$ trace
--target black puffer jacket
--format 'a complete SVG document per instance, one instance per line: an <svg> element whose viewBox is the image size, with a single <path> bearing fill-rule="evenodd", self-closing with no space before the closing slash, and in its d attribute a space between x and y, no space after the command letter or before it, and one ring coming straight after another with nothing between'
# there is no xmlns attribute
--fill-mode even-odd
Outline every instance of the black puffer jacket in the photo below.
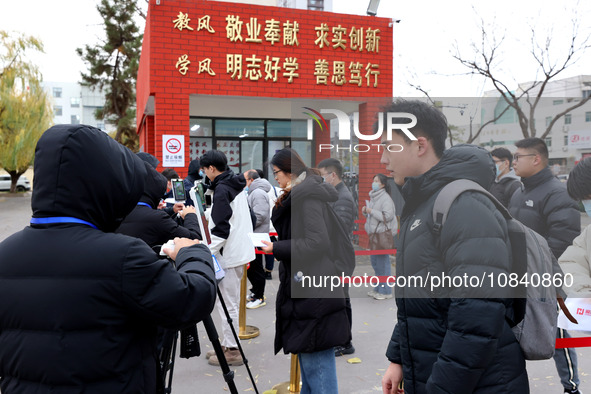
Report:
<svg viewBox="0 0 591 394"><path fill-rule="evenodd" d="M212 311L215 297L215 280L211 258L206 246L199 245L183 248L176 257L177 270L166 260L160 260L143 241L124 235L104 232L116 227L118 220L132 210L144 190L145 166L137 156L97 129L81 125L59 125L46 131L37 144L35 159L35 175L32 205L34 218L74 217L97 227L76 223L34 224L4 240L0 246L0 391L5 394L56 393L154 393L156 389L156 325L178 328L201 319Z"/></svg>
<svg viewBox="0 0 591 394"><path fill-rule="evenodd" d="M331 205L341 220L347 233L351 238L354 227L354 221L357 216L357 210L355 202L351 193L343 181L341 182L335 187L338 193L338 199Z"/></svg>
<svg viewBox="0 0 591 394"><path fill-rule="evenodd" d="M522 179L523 186L515 192L509 203L509 210L512 216L544 237L547 241L555 257L559 258L566 249L581 232L580 214L576 202L569 197L564 183L560 182L552 173L551 169L547 168L530 177Z"/></svg>
<svg viewBox="0 0 591 394"><path fill-rule="evenodd" d="M506 313L511 315L512 300L494 299L455 298L456 289L452 289L448 298L442 298L438 288L418 287L396 288L397 315L398 320L387 351L388 360L402 365L406 393L491 393L525 393L529 391L524 359L518 343L505 319ZM433 233L432 211L435 198L443 186L456 179L471 179L487 189L494 178L494 164L489 154L483 149L468 145L460 145L445 151L439 163L421 176L407 178L402 190L406 203L401 217L400 244L396 258L397 283L402 277L446 274L450 276L476 275L480 278L484 272L510 273L511 261L506 222L488 198L478 193L466 192L460 195L452 205L439 237Z"/></svg>
<svg viewBox="0 0 591 394"><path fill-rule="evenodd" d="M305 275L340 275L329 254L331 230L327 228L324 220L327 203L337 199L337 193L333 186L322 182L322 177L308 174L301 184L294 186L281 205L273 208L272 221L277 231L279 240L273 243L273 255L282 263L279 267L280 286L277 294L276 309L276 321L275 354L283 348L285 353L308 353L323 350L348 343L351 338L345 306L344 294L340 293L337 298L324 298L328 294L314 294L320 297L304 298L296 298L292 291L292 286L296 286L300 297L306 294L309 289L302 291L294 277L299 270Z"/></svg>
<svg viewBox="0 0 591 394"><path fill-rule="evenodd" d="M148 175L146 179L146 186L138 204L129 215L127 215L119 227L116 232L141 239L150 246L161 245L176 237L183 237L191 239L201 239L201 236L197 216L193 213L186 213L182 227L163 210L155 209L166 190L167 179L164 176L146 164Z"/></svg>
<svg viewBox="0 0 591 394"><path fill-rule="evenodd" d="M515 174L512 169L510 172L503 176L500 180L496 181L492 184L490 189L490 193L500 201L503 205L503 206L508 208L510 199L517 189L521 188L521 183L519 178Z"/></svg>

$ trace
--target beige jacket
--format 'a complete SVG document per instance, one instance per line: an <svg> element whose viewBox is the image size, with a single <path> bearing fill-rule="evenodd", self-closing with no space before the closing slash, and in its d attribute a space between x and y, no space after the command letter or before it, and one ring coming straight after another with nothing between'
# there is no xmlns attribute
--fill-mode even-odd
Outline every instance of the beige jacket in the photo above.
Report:
<svg viewBox="0 0 591 394"><path fill-rule="evenodd" d="M591 224L584 229L580 235L573 240L573 244L567 248L558 260L560 266L565 274L572 274L573 278L573 285L569 287L565 286L563 288L567 295L573 297L578 297L591 298ZM569 280L565 280L565 283L569 283Z"/></svg>

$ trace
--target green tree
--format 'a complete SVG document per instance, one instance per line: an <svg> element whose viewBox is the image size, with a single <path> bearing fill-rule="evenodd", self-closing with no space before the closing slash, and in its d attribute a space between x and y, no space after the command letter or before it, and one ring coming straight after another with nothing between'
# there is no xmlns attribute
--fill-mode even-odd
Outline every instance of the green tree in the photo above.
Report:
<svg viewBox="0 0 591 394"><path fill-rule="evenodd" d="M52 124L53 112L50 100L41 86L41 76L36 66L25 59L25 52L29 50L43 51L42 43L38 39L19 34L14 37L7 32L0 30L0 166L6 170L11 176L11 192L15 193L17 180L30 166L33 162L36 144L42 134Z"/></svg>
<svg viewBox="0 0 591 394"><path fill-rule="evenodd" d="M99 119L103 119L116 126L115 140L135 151L139 148L135 122L135 89L142 39L139 29L133 19L134 14L137 9L137 0L102 0L97 8L104 21L106 39L100 44L96 46L87 45L83 48L78 48L77 52L86 64L88 68L88 73L82 73L82 85L103 91L105 95L105 103L104 107L96 111L95 116Z"/></svg>

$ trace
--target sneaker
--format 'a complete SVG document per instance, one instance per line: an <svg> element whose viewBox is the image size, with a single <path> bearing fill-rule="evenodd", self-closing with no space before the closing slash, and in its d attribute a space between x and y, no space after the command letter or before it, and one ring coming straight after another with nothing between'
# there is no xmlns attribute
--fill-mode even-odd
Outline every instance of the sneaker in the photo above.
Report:
<svg viewBox="0 0 591 394"><path fill-rule="evenodd" d="M268 280L272 280L272 276L271 271L265 271L265 279Z"/></svg>
<svg viewBox="0 0 591 394"><path fill-rule="evenodd" d="M247 303L250 302L254 301L258 298L255 298L255 294L251 292L247 295L246 300ZM263 296L263 298L266 302L266 296Z"/></svg>
<svg viewBox="0 0 591 394"><path fill-rule="evenodd" d="M264 299L254 299L254 300L247 303L246 306L247 309L255 309L266 305L266 303Z"/></svg>
<svg viewBox="0 0 591 394"><path fill-rule="evenodd" d="M243 359L238 349L225 348L224 355L229 366L239 366L244 364ZM220 365L218 360L217 355L212 355L208 360L208 364L216 366Z"/></svg>
<svg viewBox="0 0 591 394"><path fill-rule="evenodd" d="M336 357L344 355L353 354L355 351L355 349L351 342L348 345L344 346L336 346L335 349L335 357Z"/></svg>
<svg viewBox="0 0 591 394"><path fill-rule="evenodd" d="M377 293L372 297L377 300L382 300L394 298L392 294L387 294Z"/></svg>
<svg viewBox="0 0 591 394"><path fill-rule="evenodd" d="M379 294L374 290L369 291L367 294L369 297L375 297L376 294Z"/></svg>
<svg viewBox="0 0 591 394"><path fill-rule="evenodd" d="M567 389L564 389L564 393L573 394L582 394L582 392L578 389L571 390Z"/></svg>
<svg viewBox="0 0 591 394"><path fill-rule="evenodd" d="M215 350L211 350L207 352L205 356L208 361L212 356L216 356ZM222 346L222 349L225 353L225 350L228 349L224 346Z"/></svg>

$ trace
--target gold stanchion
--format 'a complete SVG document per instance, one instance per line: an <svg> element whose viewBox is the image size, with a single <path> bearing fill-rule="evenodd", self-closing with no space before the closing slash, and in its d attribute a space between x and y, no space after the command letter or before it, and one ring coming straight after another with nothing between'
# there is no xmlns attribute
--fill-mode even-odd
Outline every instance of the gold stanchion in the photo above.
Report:
<svg viewBox="0 0 591 394"><path fill-rule="evenodd" d="M301 378L299 362L298 358L296 354L292 354L291 357L290 378L290 382L284 382L276 385L272 387L272 390L276 390L277 394L295 394L300 393L301 385Z"/></svg>
<svg viewBox="0 0 591 394"><path fill-rule="evenodd" d="M240 297L239 312L239 335L238 335L240 339L250 339L259 336L260 332L258 328L254 326L246 325L246 303L247 273L246 264L244 267L242 280L241 281Z"/></svg>

